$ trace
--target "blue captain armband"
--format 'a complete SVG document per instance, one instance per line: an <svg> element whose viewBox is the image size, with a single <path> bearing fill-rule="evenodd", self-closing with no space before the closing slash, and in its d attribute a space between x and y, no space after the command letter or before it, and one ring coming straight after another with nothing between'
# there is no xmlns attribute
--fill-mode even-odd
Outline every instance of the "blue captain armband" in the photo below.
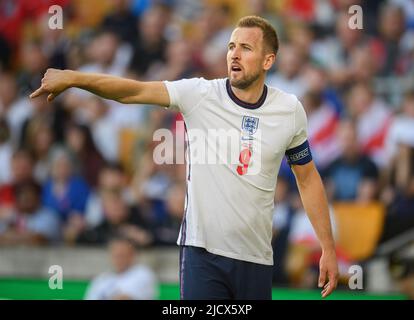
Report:
<svg viewBox="0 0 414 320"><path fill-rule="evenodd" d="M312 161L312 156L309 145L308 141L306 140L305 142L298 146L288 150L286 150L285 154L289 165L304 165Z"/></svg>

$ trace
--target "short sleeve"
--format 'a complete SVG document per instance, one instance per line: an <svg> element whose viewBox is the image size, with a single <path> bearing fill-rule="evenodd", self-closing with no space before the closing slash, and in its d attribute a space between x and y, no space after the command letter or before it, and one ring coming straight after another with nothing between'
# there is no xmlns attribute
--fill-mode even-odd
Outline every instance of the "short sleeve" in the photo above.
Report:
<svg viewBox="0 0 414 320"><path fill-rule="evenodd" d="M163 81L166 87L170 98L170 104L169 109L171 110L178 111L184 114L188 114L194 110L207 95L209 90L210 85L210 81L203 78L193 78L189 79L185 79L174 81Z"/></svg>
<svg viewBox="0 0 414 320"><path fill-rule="evenodd" d="M312 160L312 156L307 138L307 119L305 111L301 103L297 100L295 113L294 116L294 126L293 137L286 151L286 155L289 165L303 165L310 162Z"/></svg>
<svg viewBox="0 0 414 320"><path fill-rule="evenodd" d="M298 99L297 102L294 118L294 135L292 140L287 149L287 150L295 148L304 143L307 139L307 119L305 111L300 101Z"/></svg>

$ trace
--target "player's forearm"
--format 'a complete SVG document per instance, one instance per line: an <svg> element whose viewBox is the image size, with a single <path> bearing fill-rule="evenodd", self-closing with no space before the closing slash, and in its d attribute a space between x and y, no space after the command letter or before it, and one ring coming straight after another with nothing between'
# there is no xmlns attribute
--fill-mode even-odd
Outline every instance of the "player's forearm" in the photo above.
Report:
<svg viewBox="0 0 414 320"><path fill-rule="evenodd" d="M298 186L303 204L306 212L319 240L323 250L335 250L335 245L332 233L331 223L327 198L319 173L315 169L304 181L298 182Z"/></svg>
<svg viewBox="0 0 414 320"><path fill-rule="evenodd" d="M170 98L165 84L161 81L143 82L102 74L90 73L84 73L76 71L68 70L48 69L42 80L42 85L29 96L33 99L44 94L48 94L47 100L50 102L62 92L71 87L75 87L86 90L101 97L124 103L147 104L158 105L166 107L170 106Z"/></svg>
<svg viewBox="0 0 414 320"><path fill-rule="evenodd" d="M141 88L139 81L132 80L104 74L86 73L75 71L68 71L70 74L70 87L76 87L90 92L103 98L117 101L123 103L133 103L133 97L138 96Z"/></svg>

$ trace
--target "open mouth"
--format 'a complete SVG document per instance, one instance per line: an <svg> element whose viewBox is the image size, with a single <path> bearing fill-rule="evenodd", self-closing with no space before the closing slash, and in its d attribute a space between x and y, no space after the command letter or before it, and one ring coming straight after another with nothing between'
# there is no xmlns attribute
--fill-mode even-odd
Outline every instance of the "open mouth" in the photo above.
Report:
<svg viewBox="0 0 414 320"><path fill-rule="evenodd" d="M237 66L232 66L231 69L231 71L236 72L237 72L241 71L241 68Z"/></svg>

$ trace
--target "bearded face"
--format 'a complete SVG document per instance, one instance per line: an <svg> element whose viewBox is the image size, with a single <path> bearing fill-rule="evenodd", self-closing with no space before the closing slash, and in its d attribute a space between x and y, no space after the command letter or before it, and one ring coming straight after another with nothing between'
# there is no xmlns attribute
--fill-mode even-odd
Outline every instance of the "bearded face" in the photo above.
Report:
<svg viewBox="0 0 414 320"><path fill-rule="evenodd" d="M229 83L234 87L240 89L245 89L249 87L264 74L265 70L263 68L264 55L263 44L263 37L261 29L257 28L236 28L233 32L228 46L227 59Z"/></svg>

